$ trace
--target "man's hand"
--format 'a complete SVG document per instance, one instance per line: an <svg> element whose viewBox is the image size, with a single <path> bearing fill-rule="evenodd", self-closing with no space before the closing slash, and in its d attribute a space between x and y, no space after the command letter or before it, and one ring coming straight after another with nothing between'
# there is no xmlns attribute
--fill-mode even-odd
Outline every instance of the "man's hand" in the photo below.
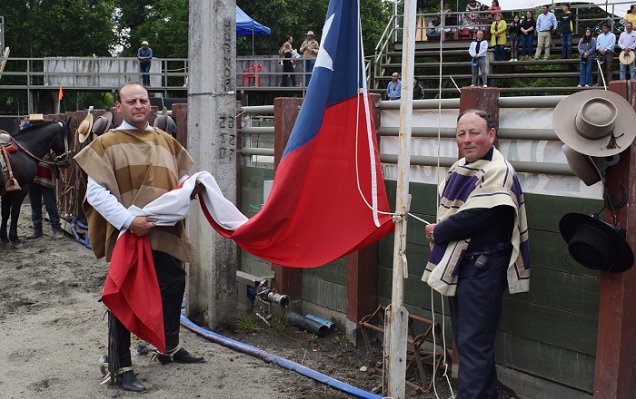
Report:
<svg viewBox="0 0 636 399"><path fill-rule="evenodd" d="M631 48L628 47L624 49L625 53L628 54L631 52Z"/></svg>
<svg viewBox="0 0 636 399"><path fill-rule="evenodd" d="M202 183L198 182L192 192L190 198L191 200L195 198L200 192L204 190L205 186Z"/></svg>
<svg viewBox="0 0 636 399"><path fill-rule="evenodd" d="M129 231L138 236L144 236L150 233L156 226L152 223L155 219L147 217L141 216L137 216L139 217L135 217L129 228Z"/></svg>
<svg viewBox="0 0 636 399"><path fill-rule="evenodd" d="M428 241L430 249L431 248L432 249L434 245L433 236L433 232L435 228L436 224L430 224L425 227L425 229L426 237Z"/></svg>

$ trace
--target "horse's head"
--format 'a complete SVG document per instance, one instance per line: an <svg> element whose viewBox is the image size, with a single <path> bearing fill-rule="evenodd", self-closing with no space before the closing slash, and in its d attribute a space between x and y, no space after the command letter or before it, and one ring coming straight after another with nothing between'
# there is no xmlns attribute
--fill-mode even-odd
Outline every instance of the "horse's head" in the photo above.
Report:
<svg viewBox="0 0 636 399"><path fill-rule="evenodd" d="M58 165L63 167L68 166L69 162L69 146L72 141L73 136L70 127L70 117L65 121L57 121L56 123L59 127L57 134L54 134L51 150L55 153L56 157L56 162Z"/></svg>

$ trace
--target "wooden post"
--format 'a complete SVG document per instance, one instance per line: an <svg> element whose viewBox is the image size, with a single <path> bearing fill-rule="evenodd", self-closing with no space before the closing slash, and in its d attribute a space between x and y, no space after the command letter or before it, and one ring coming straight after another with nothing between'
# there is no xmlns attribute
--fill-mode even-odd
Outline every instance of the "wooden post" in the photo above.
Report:
<svg viewBox="0 0 636 399"><path fill-rule="evenodd" d="M274 105L275 133L275 168L277 168L282 158L283 153L298 115L300 107L304 99L296 97L290 98L274 98ZM274 278L273 287L280 293L288 295L292 301L292 305L298 305L302 298L302 269L285 267L273 264Z"/></svg>
<svg viewBox="0 0 636 399"><path fill-rule="evenodd" d="M378 286L379 248L377 243L375 243L347 256L347 300L346 323L345 329L348 340L355 345L357 341L359 329L357 323L362 317L373 312L377 308L378 302ZM371 94L372 114L373 120L376 128L380 126L381 113L379 108L372 106L381 99L381 95L376 93Z"/></svg>
<svg viewBox="0 0 636 399"><path fill-rule="evenodd" d="M176 137L180 144L186 148L188 143L187 136L187 109L188 105L185 103L176 103L172 105L172 117L176 124L177 128L177 132Z"/></svg>
<svg viewBox="0 0 636 399"><path fill-rule="evenodd" d="M636 267L622 273L601 272L601 278L599 306L597 348L595 368L594 399L633 399L636 393L634 380L636 352ZM618 164L608 169L606 173L606 186L611 196L618 202L622 196L623 186L627 191L626 205L616 211L619 226L627 230L627 241L632 249L636 248L636 186L636 148L632 145L620 154L620 160ZM631 95L627 96L625 81L611 81L608 89L630 100L633 106L636 93L636 82L631 81L629 87ZM603 216L607 222L612 222L611 212L606 211Z"/></svg>
<svg viewBox="0 0 636 399"><path fill-rule="evenodd" d="M196 162L195 170L207 170L215 177L225 197L232 202L236 202L237 192L237 163L235 114L236 68L235 22L236 4L235 0L189 0L189 43L188 138L188 150ZM238 259L236 245L232 240L224 239L211 228L202 213L197 201L193 201L188 218L188 228L193 246L192 260L188 272L187 313L190 317L213 328L233 322L236 316L237 291L236 286L236 275Z"/></svg>

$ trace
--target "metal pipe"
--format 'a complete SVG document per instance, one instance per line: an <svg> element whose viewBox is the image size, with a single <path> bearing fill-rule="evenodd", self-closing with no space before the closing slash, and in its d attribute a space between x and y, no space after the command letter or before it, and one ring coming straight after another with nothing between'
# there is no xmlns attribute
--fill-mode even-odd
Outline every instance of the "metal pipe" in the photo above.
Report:
<svg viewBox="0 0 636 399"><path fill-rule="evenodd" d="M329 334L330 330L327 326L320 323L314 320L309 319L297 313L289 311L285 315L286 320L291 324L302 329L317 335L319 337L324 337Z"/></svg>
<svg viewBox="0 0 636 399"><path fill-rule="evenodd" d="M562 100L568 96L559 96L555 95L553 96L530 96L508 97L500 97L498 100L498 104L500 108L554 108Z"/></svg>
<svg viewBox="0 0 636 399"><path fill-rule="evenodd" d="M244 134L267 134L272 135L276 132L274 127L266 127L268 126L262 127L263 126L259 127L244 127L240 129L238 129L238 132Z"/></svg>
<svg viewBox="0 0 636 399"><path fill-rule="evenodd" d="M542 163L523 161L508 161L515 169L518 173L532 173L558 175L569 176L575 176L567 164L549 163ZM411 165L436 167L438 163L438 159L436 157L428 156L417 156L411 155ZM380 159L382 163L389 163L393 164L397 163L398 155L396 154L381 154ZM455 158L445 157L439 158L439 166L444 167L450 167L456 160Z"/></svg>
<svg viewBox="0 0 636 399"><path fill-rule="evenodd" d="M331 332L335 332L338 330L338 326L334 323L330 321L311 314L306 314L305 317L311 320L313 320L325 326L330 329Z"/></svg>
<svg viewBox="0 0 636 399"><path fill-rule="evenodd" d="M244 106L240 108L241 112L247 113L250 114L269 114L273 115L274 113L274 106L272 105L262 105L260 106Z"/></svg>
<svg viewBox="0 0 636 399"><path fill-rule="evenodd" d="M245 156L250 156L254 155L261 156L274 156L274 149L264 148L243 148L238 151L240 155Z"/></svg>
<svg viewBox="0 0 636 399"><path fill-rule="evenodd" d="M412 109L433 109L437 110L439 107L439 103L441 100L441 109L459 109L459 99L427 99L423 100L412 100ZM381 110L394 110L400 109L400 101L380 101L378 105Z"/></svg>
<svg viewBox="0 0 636 399"><path fill-rule="evenodd" d="M369 399L381 399L383 397L357 388L297 363L241 342L213 332L197 325L192 322L185 316L181 315L180 321L182 325L197 334L211 341L229 348L261 359L268 363L272 363L282 367L313 379L319 382L358 398Z"/></svg>
<svg viewBox="0 0 636 399"><path fill-rule="evenodd" d="M556 141L558 138L552 129L529 129L507 128L499 128L497 131L497 136L499 139L514 140L549 140ZM421 138L438 138L438 128L434 127L412 127L412 137ZM399 127L380 127L375 131L382 137L397 137L399 134ZM440 137L446 139L455 139L456 128L441 128Z"/></svg>

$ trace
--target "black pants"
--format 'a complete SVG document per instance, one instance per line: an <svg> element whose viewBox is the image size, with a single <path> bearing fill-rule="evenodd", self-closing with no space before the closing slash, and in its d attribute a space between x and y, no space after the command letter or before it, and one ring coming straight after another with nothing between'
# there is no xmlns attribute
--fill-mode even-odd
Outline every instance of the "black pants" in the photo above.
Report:
<svg viewBox="0 0 636 399"><path fill-rule="evenodd" d="M176 348L179 343L179 337L181 306L185 290L185 273L179 260L165 253L157 251L152 251L153 259L160 289L161 295L164 320L164 328L166 343L166 351ZM116 325L119 354L119 367L129 367L132 365L130 348L131 340L130 332L116 319Z"/></svg>
<svg viewBox="0 0 636 399"><path fill-rule="evenodd" d="M490 257L485 267L481 268L476 267L474 261L463 261L459 267L459 278L455 297L449 298L453 331L459 355L458 399L497 399L497 378L495 366L495 353L494 342L501 314L502 294L507 285L507 269L510 255Z"/></svg>

